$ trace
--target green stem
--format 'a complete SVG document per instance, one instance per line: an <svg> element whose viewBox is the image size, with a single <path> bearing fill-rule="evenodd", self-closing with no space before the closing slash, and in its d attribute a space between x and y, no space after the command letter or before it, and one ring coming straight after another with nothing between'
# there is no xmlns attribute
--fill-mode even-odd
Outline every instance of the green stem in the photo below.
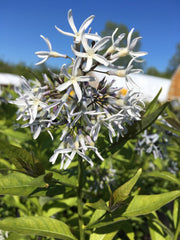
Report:
<svg viewBox="0 0 180 240"><path fill-rule="evenodd" d="M83 212L83 207L82 194L82 190L84 182L83 163L81 158L79 156L78 163L78 180L77 197L77 203L78 211L79 227L79 232L80 238L78 239L83 240L85 239L84 229Z"/></svg>

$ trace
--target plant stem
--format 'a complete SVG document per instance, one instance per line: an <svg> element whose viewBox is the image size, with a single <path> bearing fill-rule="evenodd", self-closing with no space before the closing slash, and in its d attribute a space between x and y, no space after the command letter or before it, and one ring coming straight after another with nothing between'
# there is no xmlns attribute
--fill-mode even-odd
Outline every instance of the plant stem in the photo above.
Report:
<svg viewBox="0 0 180 240"><path fill-rule="evenodd" d="M78 215L79 223L79 232L80 238L78 239L83 240L85 239L84 229L83 212L83 207L82 194L82 190L84 182L84 179L83 164L82 160L79 156L78 163L78 181L77 198Z"/></svg>

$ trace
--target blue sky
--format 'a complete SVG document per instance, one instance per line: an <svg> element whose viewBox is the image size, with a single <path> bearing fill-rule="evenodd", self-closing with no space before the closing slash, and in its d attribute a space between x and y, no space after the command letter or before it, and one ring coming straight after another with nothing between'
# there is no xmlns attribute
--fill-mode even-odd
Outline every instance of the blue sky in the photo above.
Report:
<svg viewBox="0 0 180 240"><path fill-rule="evenodd" d="M33 66L39 60L33 52L48 49L40 35L41 34L48 37L52 44L53 50L64 54L68 54L72 56L70 48L72 41L70 37L62 35L55 29L55 25L66 31L71 31L67 19L67 13L70 8L72 9L75 23L78 28L88 16L94 14L95 18L92 24L92 32L97 32L100 34L104 27L106 22L109 21L126 24L130 30L133 26L138 31L142 37L142 46L141 50L146 51L149 53L145 58L147 67L155 66L158 70L163 71L165 70L171 57L175 54L176 49L176 45L180 40L180 0L125 0L90 0L92 1L68 0L64 1L60 0L3 0L0 4L0 59L12 63L16 63L23 62L29 66ZM56 59L56 61L50 59L48 62L51 66L60 66L64 63L64 59Z"/></svg>

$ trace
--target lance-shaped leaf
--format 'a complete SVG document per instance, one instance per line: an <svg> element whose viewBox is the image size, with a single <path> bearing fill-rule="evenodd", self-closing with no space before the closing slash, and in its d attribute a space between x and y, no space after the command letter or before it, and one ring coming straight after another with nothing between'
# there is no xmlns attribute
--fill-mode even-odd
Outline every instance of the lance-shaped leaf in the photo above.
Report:
<svg viewBox="0 0 180 240"><path fill-rule="evenodd" d="M176 190L178 191L173 191L165 193L152 195L136 195L132 200L127 207L121 208L116 211L115 211L110 214L107 213L104 218L100 219L96 219L96 222L91 222L88 226L88 228L96 228L96 232L107 233L114 231L118 229L119 229L119 222L132 218L143 215L146 215L153 212L157 210L168 203L174 200L178 197L180 196L180 190Z"/></svg>
<svg viewBox="0 0 180 240"><path fill-rule="evenodd" d="M0 222L0 229L4 230L5 231L14 232L27 235L35 235L48 237L66 240L72 240L76 239L72 234L68 226L63 222L55 219L42 216L36 217L29 216L27 217L11 218L7 218L1 221Z"/></svg>
<svg viewBox="0 0 180 240"><path fill-rule="evenodd" d="M126 210L122 215L123 216L129 217L133 217L141 215L145 215L157 210L158 209L162 207L164 205L170 202L180 196L180 190L176 190L178 191L173 191L165 193L153 195L136 195L133 199L128 206Z"/></svg>
<svg viewBox="0 0 180 240"><path fill-rule="evenodd" d="M17 170L20 172L25 173L28 175L35 177L39 176L45 173L45 170L41 162L39 161L35 158L29 153L26 150L10 144L4 141L0 140L0 154L1 158L3 158L9 161L15 165Z"/></svg>
<svg viewBox="0 0 180 240"><path fill-rule="evenodd" d="M119 207L120 204L128 198L131 191L133 187L136 183L140 176L142 172L142 169L139 169L135 176L132 178L127 182L121 186L113 192L109 202L110 209L113 210L115 208Z"/></svg>
<svg viewBox="0 0 180 240"><path fill-rule="evenodd" d="M160 93L161 95L162 89L162 87L154 98L148 105L146 109L146 111L144 115L145 116L146 116L154 112L157 108L157 104Z"/></svg>
<svg viewBox="0 0 180 240"><path fill-rule="evenodd" d="M42 175L36 178L34 178L18 172L14 172L7 175L4 175L0 177L0 195L10 195L27 196L31 194L38 188L43 188L44 190L45 191L48 187L49 186L46 180L50 174L46 175ZM39 195L44 195L41 193L39 193Z"/></svg>

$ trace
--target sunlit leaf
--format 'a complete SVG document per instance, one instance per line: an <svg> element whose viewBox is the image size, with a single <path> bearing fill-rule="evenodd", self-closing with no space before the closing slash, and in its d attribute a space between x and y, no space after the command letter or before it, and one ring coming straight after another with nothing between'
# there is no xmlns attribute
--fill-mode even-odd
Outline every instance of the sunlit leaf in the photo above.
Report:
<svg viewBox="0 0 180 240"><path fill-rule="evenodd" d="M27 196L37 189L38 188L43 188L45 191L48 187L48 184L46 183L44 179L46 175L42 175L36 178L34 178L18 172L14 172L7 175L4 175L0 177L0 195L7 195L5 194L12 195Z"/></svg>
<svg viewBox="0 0 180 240"><path fill-rule="evenodd" d="M30 216L26 217L12 218L7 218L1 221L0 222L0 229L11 232L14 232L27 235L36 235L61 239L66 240L74 240L75 238L72 234L69 228L64 222L54 219L46 217L41 216L39 217L35 217Z"/></svg>
<svg viewBox="0 0 180 240"><path fill-rule="evenodd" d="M142 169L139 169L135 176L133 177L127 182L121 186L113 192L109 202L110 209L113 209L119 206L120 203L124 201L128 198L131 191L134 186L139 178L142 172Z"/></svg>
<svg viewBox="0 0 180 240"><path fill-rule="evenodd" d="M99 229L98 231L102 231L105 233L109 233L109 232L117 230L119 226L119 222L132 218L143 215L146 215L153 212L157 210L168 203L174 200L178 197L180 196L180 190L176 190L178 191L173 191L171 192L153 195L138 195L134 196L132 200L128 205L129 206L125 206L110 214L107 213L101 220L99 217L99 221L97 220L96 222L89 224L90 229L91 227Z"/></svg>
<svg viewBox="0 0 180 240"><path fill-rule="evenodd" d="M145 215L150 213L153 211L155 211L160 208L164 205L172 201L178 197L180 196L180 190L176 190L178 191L174 191L160 194L152 195L136 195L129 204L126 210L122 215L123 216L129 217L133 217L141 215Z"/></svg>

